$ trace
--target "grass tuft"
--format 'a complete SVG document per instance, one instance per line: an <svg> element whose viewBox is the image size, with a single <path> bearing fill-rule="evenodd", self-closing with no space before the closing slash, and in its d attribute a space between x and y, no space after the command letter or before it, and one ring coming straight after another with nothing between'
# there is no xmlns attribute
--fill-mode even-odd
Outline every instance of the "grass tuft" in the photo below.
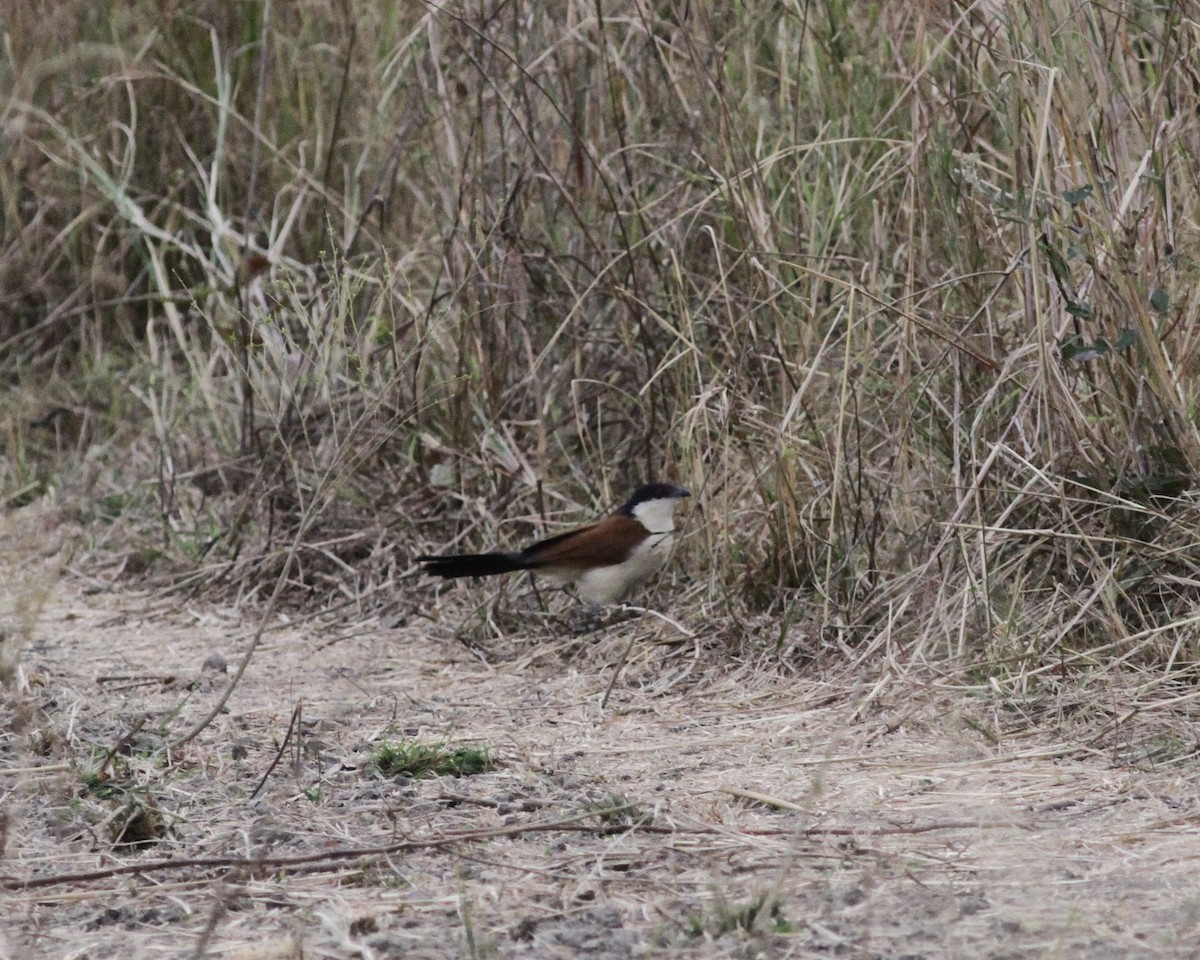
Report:
<svg viewBox="0 0 1200 960"><path fill-rule="evenodd" d="M736 931L761 934L788 934L794 929L777 900L766 895L757 895L744 902L730 903L720 900L704 913L689 915L687 922L687 933L690 938L710 937L716 939Z"/></svg>
<svg viewBox="0 0 1200 960"><path fill-rule="evenodd" d="M1194 681L1198 659L1186 639L1200 595L1200 555L1194 543L1200 451L1195 374L1200 365L1194 60L1198 40L1177 4L1123 9L1061 2L1010 8L832 0L782 12L774 5L501 5L209 4L182 18L138 0L111 16L40 17L35 5L17 5L5 23L0 181L0 375L11 386L0 409L0 493L7 510L50 501L81 526L79 565L145 585L257 605L271 596L292 607L409 613L433 596L398 592L419 552L515 543L609 509L648 476L675 478L695 490L690 523L660 594L718 628L727 653L951 666L1018 696L1056 676L1144 668L1165 684ZM470 614L479 635L538 601L504 595Z"/></svg>
<svg viewBox="0 0 1200 960"><path fill-rule="evenodd" d="M400 777L417 779L429 776L441 776L456 777L476 775L493 769L494 761L487 749L480 747L465 747L449 748L442 744L434 744L417 741L389 741L376 746L367 765L368 770L385 778L396 778Z"/></svg>

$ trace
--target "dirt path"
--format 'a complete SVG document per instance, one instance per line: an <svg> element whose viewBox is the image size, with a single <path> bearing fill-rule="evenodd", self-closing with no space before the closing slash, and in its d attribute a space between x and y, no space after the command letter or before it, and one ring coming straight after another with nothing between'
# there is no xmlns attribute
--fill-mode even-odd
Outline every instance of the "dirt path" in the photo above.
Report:
<svg viewBox="0 0 1200 960"><path fill-rule="evenodd" d="M1042 958L1189 957L1200 952L1200 810L1195 759L1175 763L1153 729L1106 740L1050 711L1037 723L952 689L895 680L875 688L820 673L771 674L722 660L716 645L653 643L671 630L643 617L580 641L496 644L485 659L451 638L449 621L388 629L374 622L282 626L269 632L226 711L194 742L166 754L162 731L177 735L213 704L238 656L252 627L231 611L97 592L68 579L50 596L20 660L19 690L4 721L0 798L7 821L0 957L363 957L779 957ZM487 745L498 764L492 772L453 779L383 780L367 771L371 751L381 740L406 738ZM133 801L161 817L165 835L142 849L112 844ZM598 702L631 635L642 635L606 709ZM300 729L255 798L298 704ZM83 880L12 889L12 882L99 872ZM210 863L162 867L169 858L207 858Z"/></svg>

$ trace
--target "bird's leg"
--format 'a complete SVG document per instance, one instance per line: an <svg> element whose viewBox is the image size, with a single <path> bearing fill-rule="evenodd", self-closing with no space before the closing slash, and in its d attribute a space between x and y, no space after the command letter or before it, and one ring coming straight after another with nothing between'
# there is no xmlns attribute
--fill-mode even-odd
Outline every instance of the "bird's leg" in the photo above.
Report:
<svg viewBox="0 0 1200 960"><path fill-rule="evenodd" d="M536 601L543 612L547 611L547 606L546 601L543 597L538 585L538 582L532 571L528 571L528 579L531 590L535 597Z"/></svg>

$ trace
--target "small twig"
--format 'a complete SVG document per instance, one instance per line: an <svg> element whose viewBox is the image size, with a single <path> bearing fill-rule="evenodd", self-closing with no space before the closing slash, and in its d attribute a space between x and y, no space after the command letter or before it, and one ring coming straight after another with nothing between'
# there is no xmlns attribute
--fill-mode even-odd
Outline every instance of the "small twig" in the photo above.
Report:
<svg viewBox="0 0 1200 960"><path fill-rule="evenodd" d="M639 637L636 632L631 635L629 642L626 645L604 693L600 705L600 709L604 710L617 681L627 661L633 645Z"/></svg>
<svg viewBox="0 0 1200 960"><path fill-rule="evenodd" d="M755 791L740 789L741 788L725 787L722 791L733 796L757 802L771 807L805 813L812 812L806 808L793 802Z"/></svg>
<svg viewBox="0 0 1200 960"><path fill-rule="evenodd" d="M608 809L590 811L554 821L515 825L489 830L467 830L426 839L406 839L386 845L341 849L301 855L257 858L233 857L204 857L171 859L125 864L96 870L24 879L12 876L0 876L0 889L28 890L178 869L226 868L257 872L267 869L318 872L336 868L347 860L385 857L399 853L446 848L461 844L538 833L573 832L611 835L613 827L609 824L592 825L582 821L613 815L630 809L630 804L621 804ZM977 820L950 820L916 825L866 828L852 827L762 828L736 830L721 826L664 826L648 823L637 824L636 832L672 835L743 837L844 836L867 837L919 834L944 830L969 830L1013 828L1033 829L1025 824L981 822ZM1196 822L1200 816L1190 815L1154 824L1155 829Z"/></svg>
<svg viewBox="0 0 1200 960"><path fill-rule="evenodd" d="M288 728L276 754L268 768L250 796L249 801L254 801L273 771L281 759L293 734L299 723L302 701L297 703L292 713Z"/></svg>
<svg viewBox="0 0 1200 960"><path fill-rule="evenodd" d="M128 744L147 722L148 717L143 714L130 729L117 740L105 756L101 764L92 775L97 778L103 778L108 767L118 752Z"/></svg>
<svg viewBox="0 0 1200 960"><path fill-rule="evenodd" d="M208 945L220 921L228 910L224 894L217 897L204 928L201 932L194 950L189 956L189 960L202 960L206 953Z"/></svg>
<svg viewBox="0 0 1200 960"><path fill-rule="evenodd" d="M639 636L635 633L631 637L622 654L617 666L614 671L600 703L600 709L604 710L620 674L625 666L632 648ZM648 614L666 622L681 632L686 638L696 640L696 635L686 629L676 621L656 611L646 608L623 604L620 609L638 614Z"/></svg>
<svg viewBox="0 0 1200 960"><path fill-rule="evenodd" d="M647 614L663 621L678 630L686 639L693 640L698 639L697 635L684 627L675 620L653 609L626 605L622 605L626 609L641 614Z"/></svg>
<svg viewBox="0 0 1200 960"><path fill-rule="evenodd" d="M53 772L63 772L73 769L73 764L69 763L38 765L23 767L10 767L0 768L0 776L18 776L30 774L38 776Z"/></svg>
<svg viewBox="0 0 1200 960"><path fill-rule="evenodd" d="M511 809L518 809L528 811L535 809L553 806L556 801L527 798L505 802L484 798L478 798L442 790L436 799L450 802L483 806L494 810L506 805Z"/></svg>
<svg viewBox="0 0 1200 960"><path fill-rule="evenodd" d="M465 795L450 793L446 791L441 791L437 797L438 800L456 803L477 805L492 809L496 809L502 805L500 801L484 798L477 798Z"/></svg>
<svg viewBox="0 0 1200 960"><path fill-rule="evenodd" d="M107 879L124 875L150 873L173 869L224 868L257 871L264 869L329 869L347 860L393 855L397 853L448 847L495 838L520 836L525 834L564 831L609 834L612 829L610 825L591 826L583 821L628 810L630 805L624 804L601 810L594 810L553 821L504 827L491 830L468 830L426 839L405 839L392 844L343 849L291 856L254 858L236 857L206 857L184 858L125 864L96 870L27 879L0 875L0 888L22 890ZM643 832L676 833L698 832L641 824L637 829ZM705 828L700 833L716 832Z"/></svg>
<svg viewBox="0 0 1200 960"><path fill-rule="evenodd" d="M172 744L172 749L187 744L207 728L225 707L233 692L239 684L267 628L281 597L305 535L316 518L317 509L310 509L303 516L299 527L291 543L272 592L260 616L259 623L235 672L226 685L221 695L204 717Z"/></svg>

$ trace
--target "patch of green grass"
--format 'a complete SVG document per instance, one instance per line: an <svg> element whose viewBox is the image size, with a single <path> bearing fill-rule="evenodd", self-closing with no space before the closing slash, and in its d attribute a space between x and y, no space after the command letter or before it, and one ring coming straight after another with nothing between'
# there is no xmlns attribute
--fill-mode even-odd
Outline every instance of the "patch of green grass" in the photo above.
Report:
<svg viewBox="0 0 1200 960"><path fill-rule="evenodd" d="M81 780L86 795L104 802L99 808L110 812L102 814L108 836L114 847L134 848L148 846L163 838L167 832L167 821L149 788L137 784L124 757L109 754L100 766L82 773ZM82 792L75 798L80 803L72 805L80 812L89 809Z"/></svg>
<svg viewBox="0 0 1200 960"><path fill-rule="evenodd" d="M105 773L97 771L85 774L83 780L84 786L88 793L100 799L110 799L121 796L126 792L126 788Z"/></svg>
<svg viewBox="0 0 1200 960"><path fill-rule="evenodd" d="M467 747L449 748L440 743L425 743L418 741L386 741L376 748L368 764L368 770L387 778L406 777L416 779L429 776L450 776L454 777L476 775L492 769L494 762L488 750L483 747Z"/></svg>
<svg viewBox="0 0 1200 960"><path fill-rule="evenodd" d="M738 930L754 933L787 934L793 929L776 898L761 892L743 903L729 903L721 899L705 912L689 914L685 928L688 936L693 939L708 936L716 939Z"/></svg>

